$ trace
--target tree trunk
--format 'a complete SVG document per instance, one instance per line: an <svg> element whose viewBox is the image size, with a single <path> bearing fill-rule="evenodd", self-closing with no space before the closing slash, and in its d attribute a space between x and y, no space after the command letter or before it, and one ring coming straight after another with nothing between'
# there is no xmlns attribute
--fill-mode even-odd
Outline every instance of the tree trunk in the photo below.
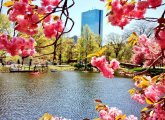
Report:
<svg viewBox="0 0 165 120"><path fill-rule="evenodd" d="M22 66L24 63L24 57L22 57Z"/></svg>
<svg viewBox="0 0 165 120"><path fill-rule="evenodd" d="M56 44L54 44L54 48L53 57L53 64L57 63L55 62L56 58Z"/></svg>

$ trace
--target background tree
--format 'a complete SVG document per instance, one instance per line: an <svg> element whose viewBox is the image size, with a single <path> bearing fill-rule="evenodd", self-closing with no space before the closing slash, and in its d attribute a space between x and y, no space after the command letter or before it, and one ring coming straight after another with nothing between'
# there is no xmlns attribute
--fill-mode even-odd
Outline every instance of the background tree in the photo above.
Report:
<svg viewBox="0 0 165 120"><path fill-rule="evenodd" d="M8 19L7 15L0 13L0 34L4 33L10 35L11 33L11 29L10 26L11 28L11 23ZM0 50L0 57L5 57L6 52L2 50Z"/></svg>
<svg viewBox="0 0 165 120"><path fill-rule="evenodd" d="M141 20L139 21L134 21L134 23L133 23L128 27L130 28L125 29L123 35L123 37L127 39L134 31L137 35L141 36L140 35L144 34L148 37L154 37L154 30L153 32L154 28L158 25L157 24L152 22Z"/></svg>
<svg viewBox="0 0 165 120"><path fill-rule="evenodd" d="M54 41L55 40L46 38L44 34L43 35L43 31L42 28L40 28L37 34L32 37L36 40L36 52L37 52L35 56L35 57L39 58L44 56L44 57L49 59L47 60L53 59L53 55L52 54L54 51L54 47L53 46L49 46L44 48L40 48L40 47L48 45L54 42Z"/></svg>
<svg viewBox="0 0 165 120"><path fill-rule="evenodd" d="M113 49L112 50L114 51L111 51L115 54L114 55L113 57L118 58L116 59L121 60L121 58L124 53L123 49L126 43L126 39L124 39L121 35L114 33L110 33L108 36L108 45L112 47Z"/></svg>
<svg viewBox="0 0 165 120"><path fill-rule="evenodd" d="M61 45L61 47L63 47L61 54L62 52L62 61L68 63L72 60L77 60L76 50L75 52L76 47L74 42L73 39L67 38L65 38L65 40Z"/></svg>
<svg viewBox="0 0 165 120"><path fill-rule="evenodd" d="M0 14L2 10L2 5L8 7L8 16L13 24L13 28L14 28L12 37L9 35L9 31L7 31L8 33L3 32L3 35L5 35L5 40L6 39L10 41L11 39L11 42L6 42L6 44L10 44L9 47L5 47L8 45L3 45L2 49L6 50L7 48L8 52L12 53L10 50L13 45L14 47L14 43L10 43L13 41L13 36L16 42L20 40L20 38L23 42L23 38L18 37L18 32L21 32L28 35L32 37L36 34L38 33L39 26L40 27L42 27L44 33L46 38L53 39L55 40L49 43L50 44L47 43L42 46L41 45L37 46L38 50L36 51L43 51L38 49L41 48L50 48L50 45L54 47L53 53L52 50L50 53L42 54L41 56L53 54L53 61L57 60L56 59L56 50L58 41L62 35L63 35L71 31L74 25L74 21L70 18L68 9L70 9L74 4L74 0L70 2L66 0L56 1L41 1L40 7L39 5L38 7L35 3L28 1L5 1L1 0L0 7ZM20 48L16 48L12 51L16 51L15 54L10 54L13 55L20 55L20 52L18 52ZM67 24L69 22L71 22L70 26L68 30L66 30ZM48 9L44 9L48 6L51 6L51 9L47 10ZM33 55L33 51L27 56L26 54L26 57ZM24 53L28 53L26 48ZM54 13L58 13L59 14L54 15ZM7 38L6 36L10 36L10 38ZM31 45L32 49L33 48L35 47ZM22 16L20 18L19 14L20 15ZM22 48L21 49L23 52Z"/></svg>
<svg viewBox="0 0 165 120"><path fill-rule="evenodd" d="M78 54L78 60L80 60L84 59L85 61L86 64L88 62L87 57L88 54L91 54L99 50L101 46L101 40L99 36L94 34L94 32L93 34L88 26L84 26L83 29L82 33L81 38L79 38L77 42L76 47Z"/></svg>
<svg viewBox="0 0 165 120"><path fill-rule="evenodd" d="M8 18L8 16L0 13L0 34L4 33L5 34L11 35L11 23Z"/></svg>

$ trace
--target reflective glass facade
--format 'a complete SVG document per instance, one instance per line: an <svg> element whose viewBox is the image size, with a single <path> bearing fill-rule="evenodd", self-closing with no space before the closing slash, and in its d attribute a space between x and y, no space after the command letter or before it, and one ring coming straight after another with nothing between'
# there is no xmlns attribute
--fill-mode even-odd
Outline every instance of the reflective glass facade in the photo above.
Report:
<svg viewBox="0 0 165 120"><path fill-rule="evenodd" d="M102 10L94 9L95 10L90 10L82 13L81 22L81 31L82 33L83 26L88 25L92 32L93 32L98 35L100 35L101 39L103 36L102 37L103 31L103 12Z"/></svg>

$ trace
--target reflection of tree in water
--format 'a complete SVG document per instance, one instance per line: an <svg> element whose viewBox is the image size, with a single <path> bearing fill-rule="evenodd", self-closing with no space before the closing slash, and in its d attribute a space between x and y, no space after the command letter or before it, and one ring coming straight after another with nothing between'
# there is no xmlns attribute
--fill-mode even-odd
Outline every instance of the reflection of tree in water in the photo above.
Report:
<svg viewBox="0 0 165 120"><path fill-rule="evenodd" d="M90 80L94 80L100 75L98 73L88 72L77 72L77 74L80 78L84 78L84 75L86 79Z"/></svg>
<svg viewBox="0 0 165 120"><path fill-rule="evenodd" d="M27 78L26 83L25 85L24 83L24 87L29 96L34 97L32 98L37 98L38 100L38 97L41 97L47 94L48 94L50 93L46 93L53 87L52 81L55 81L56 78L57 80L60 76L60 74L56 74L55 77L53 77L54 75L51 73L41 73L38 75L34 75L28 74L26 80Z"/></svg>

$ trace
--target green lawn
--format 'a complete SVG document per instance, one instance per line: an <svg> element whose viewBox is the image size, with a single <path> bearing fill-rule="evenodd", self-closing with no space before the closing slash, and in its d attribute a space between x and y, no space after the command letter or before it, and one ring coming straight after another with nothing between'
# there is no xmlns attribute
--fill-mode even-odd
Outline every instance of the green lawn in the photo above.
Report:
<svg viewBox="0 0 165 120"><path fill-rule="evenodd" d="M60 65L62 66L58 65L49 65L49 69L51 69L59 71L72 71L76 68L74 66L66 65Z"/></svg>

